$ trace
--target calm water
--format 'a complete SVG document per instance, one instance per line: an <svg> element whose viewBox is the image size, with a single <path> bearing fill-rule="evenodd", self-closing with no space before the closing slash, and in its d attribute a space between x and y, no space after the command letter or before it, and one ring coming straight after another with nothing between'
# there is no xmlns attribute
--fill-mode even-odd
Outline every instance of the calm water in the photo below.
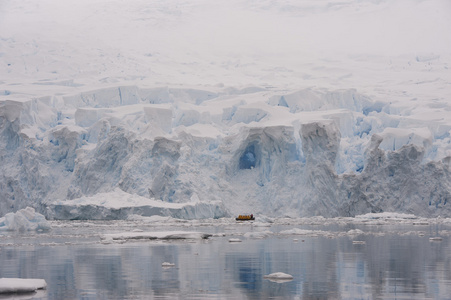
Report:
<svg viewBox="0 0 451 300"><path fill-rule="evenodd" d="M13 235L2 233L0 237L0 277L44 278L48 285L48 290L19 299L350 299L451 299L451 252L448 228L438 228L434 225L422 226L386 226L370 227L366 226L336 227L314 226L314 230L325 230L334 233L328 236L301 236L272 234L263 239L254 239L238 236L241 232L278 231L295 228L312 229L312 226L278 226L259 228L247 225L189 227L184 230L208 232L225 232L226 236L194 241L147 241L106 244L99 243L99 233L110 231L109 226L64 227L54 228L50 233ZM294 276L293 282L275 283L262 277L273 272L284 272ZM347 231L350 227L373 233L356 236L342 235L336 233ZM442 241L431 242L428 237L440 235L444 236ZM163 268L162 262L173 262L175 267ZM243 239L241 243L229 243L231 237ZM149 231L163 229L152 227Z"/></svg>

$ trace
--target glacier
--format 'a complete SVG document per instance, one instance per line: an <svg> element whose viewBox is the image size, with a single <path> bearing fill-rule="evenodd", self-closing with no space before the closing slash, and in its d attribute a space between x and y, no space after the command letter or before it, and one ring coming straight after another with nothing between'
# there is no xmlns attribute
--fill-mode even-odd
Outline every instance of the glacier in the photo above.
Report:
<svg viewBox="0 0 451 300"><path fill-rule="evenodd" d="M30 206L48 219L124 219L139 215L147 216L158 215L186 219L228 217L248 213L263 217L338 217L387 212L411 214L423 217L450 217L451 181L451 72L451 36L446 29L451 27L449 1L333 1L252 1L236 0L224 2L172 0L168 1L79 1L71 6L49 0L43 0L37 5L28 0L15 1L5 0L0 11L0 217Z"/></svg>
<svg viewBox="0 0 451 300"><path fill-rule="evenodd" d="M321 215L327 217L348 216L389 211L414 214L425 217L450 216L451 184L451 126L437 122L414 122L387 103L376 102L354 90L302 90L284 94L266 89L240 93L219 88L213 91L166 89L167 97L155 96L164 94L161 88L147 89L131 86L90 91L75 95L51 96L26 100L6 100L0 102L0 123L2 175L0 179L0 211L2 215L31 205L51 219L123 219L133 214L170 216L184 218L216 218L238 214L244 211L259 215L301 217ZM140 204L127 202L138 197ZM112 202L121 204L110 207Z"/></svg>

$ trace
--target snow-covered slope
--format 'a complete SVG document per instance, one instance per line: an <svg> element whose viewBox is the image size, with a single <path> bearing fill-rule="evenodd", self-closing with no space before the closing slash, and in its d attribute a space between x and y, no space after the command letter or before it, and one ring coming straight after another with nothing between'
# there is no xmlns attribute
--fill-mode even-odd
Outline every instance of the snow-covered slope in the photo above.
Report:
<svg viewBox="0 0 451 300"><path fill-rule="evenodd" d="M88 208L91 218L125 217L129 213L139 213L130 199L148 200L145 210L185 218L209 218L249 212L274 216L353 216L357 214L391 211L427 216L450 216L451 184L451 37L446 29L451 26L448 1L305 1L231 1L214 3L210 1L132 1L82 1L69 5L62 1L3 1L0 10L0 136L0 215L30 206L52 218L85 218L79 214ZM121 214L107 204L108 196L125 199ZM187 203L170 210L175 203Z"/></svg>

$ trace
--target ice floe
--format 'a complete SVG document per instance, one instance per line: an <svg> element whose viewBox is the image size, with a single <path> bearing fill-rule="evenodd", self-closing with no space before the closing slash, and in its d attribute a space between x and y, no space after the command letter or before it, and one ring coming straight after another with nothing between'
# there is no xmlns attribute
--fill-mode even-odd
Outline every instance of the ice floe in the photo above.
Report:
<svg viewBox="0 0 451 300"><path fill-rule="evenodd" d="M43 279L33 279L11 278L0 278L0 294L15 293L27 293L34 292L41 289L46 289L47 285L46 281Z"/></svg>
<svg viewBox="0 0 451 300"><path fill-rule="evenodd" d="M173 263L167 262L163 262L162 265L163 268L168 268L175 267L175 264Z"/></svg>
<svg viewBox="0 0 451 300"><path fill-rule="evenodd" d="M358 240L351 242L355 245L364 245L367 243L364 241L356 241Z"/></svg>
<svg viewBox="0 0 451 300"><path fill-rule="evenodd" d="M281 272L276 272L264 276L263 278L275 282L281 283L291 281L293 280L293 276L292 275Z"/></svg>
<svg viewBox="0 0 451 300"><path fill-rule="evenodd" d="M212 236L211 234L199 232L179 231L172 231L150 232L125 232L119 233L105 234L101 236L101 240L106 241L117 241L140 240L155 240L159 239L164 240L173 240L196 239L206 239Z"/></svg>
<svg viewBox="0 0 451 300"><path fill-rule="evenodd" d="M228 241L231 243L238 243L242 242L242 240L238 238L230 238Z"/></svg>
<svg viewBox="0 0 451 300"><path fill-rule="evenodd" d="M362 230L358 229L352 229L348 231L347 234L351 236L354 236L364 234L364 232Z"/></svg>
<svg viewBox="0 0 451 300"><path fill-rule="evenodd" d="M320 230L308 230L304 229L295 228L291 229L285 230L279 232L280 235L296 235L312 237L325 236L335 235L334 234L333 232L332 232Z"/></svg>
<svg viewBox="0 0 451 300"><path fill-rule="evenodd" d="M243 237L247 238L260 239L268 237L268 236L273 234L273 232L269 231L259 231L255 232L245 232L247 233L243 234Z"/></svg>

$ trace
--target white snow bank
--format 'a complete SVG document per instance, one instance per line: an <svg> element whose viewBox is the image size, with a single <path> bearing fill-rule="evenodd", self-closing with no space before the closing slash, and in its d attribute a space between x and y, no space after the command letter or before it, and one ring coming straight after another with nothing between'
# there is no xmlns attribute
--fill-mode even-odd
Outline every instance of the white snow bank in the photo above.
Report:
<svg viewBox="0 0 451 300"><path fill-rule="evenodd" d="M94 219L98 220L121 219L126 219L130 216L134 215L138 215L146 217L158 215L159 216L167 216L182 219L194 219L219 218L227 216L226 210L220 201L216 201L206 202L196 201L184 203L170 203L159 200L151 199L134 194L126 193L118 188L111 192L97 194L91 197L86 196L71 200L60 200L53 202L48 205L48 217L51 219L68 220L79 219Z"/></svg>
<svg viewBox="0 0 451 300"><path fill-rule="evenodd" d="M0 278L0 294L7 293L26 293L33 292L39 289L46 289L47 285L46 281L43 279L32 279L10 278Z"/></svg>
<svg viewBox="0 0 451 300"><path fill-rule="evenodd" d="M34 208L29 207L20 210L15 213L7 213L4 217L0 218L0 231L4 230L13 231L22 231L43 230L47 230L51 229L51 226L44 216L38 213L36 213Z"/></svg>
<svg viewBox="0 0 451 300"><path fill-rule="evenodd" d="M150 240L161 239L165 240L174 239L207 239L213 235L205 233L199 232L175 231L165 231L163 232L127 232L111 234L105 234L100 237L104 241L113 241L117 240L121 241L134 240Z"/></svg>

